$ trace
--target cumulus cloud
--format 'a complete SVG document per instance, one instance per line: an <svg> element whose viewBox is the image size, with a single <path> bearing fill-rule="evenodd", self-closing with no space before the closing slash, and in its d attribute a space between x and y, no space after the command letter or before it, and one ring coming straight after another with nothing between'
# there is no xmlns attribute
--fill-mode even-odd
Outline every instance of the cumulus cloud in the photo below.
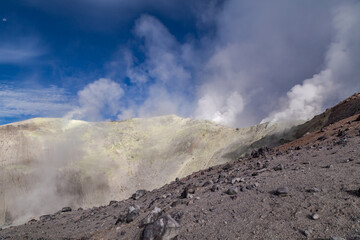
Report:
<svg viewBox="0 0 360 240"><path fill-rule="evenodd" d="M119 113L121 106L120 98L123 96L123 90L119 84L109 79L102 78L89 84L82 90L78 92L78 104L79 106L74 109L66 114L64 118L75 119L82 119L92 121L97 121L106 119L106 117L116 116Z"/></svg>

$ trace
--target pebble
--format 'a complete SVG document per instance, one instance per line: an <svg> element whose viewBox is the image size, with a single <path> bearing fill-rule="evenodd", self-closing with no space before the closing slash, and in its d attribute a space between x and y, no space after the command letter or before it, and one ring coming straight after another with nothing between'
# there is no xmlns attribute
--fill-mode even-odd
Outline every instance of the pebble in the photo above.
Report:
<svg viewBox="0 0 360 240"><path fill-rule="evenodd" d="M146 190L140 189L142 190L138 190L132 195L132 199L136 200L140 198L146 194Z"/></svg>
<svg viewBox="0 0 360 240"><path fill-rule="evenodd" d="M288 187L279 187L277 190L276 188L275 195L282 196L286 196L289 192L289 191Z"/></svg>
<svg viewBox="0 0 360 240"><path fill-rule="evenodd" d="M73 210L69 207L66 207L62 208L61 212L70 212Z"/></svg>
<svg viewBox="0 0 360 240"><path fill-rule="evenodd" d="M196 187L192 184L190 184L186 187L185 187L181 195L182 198L192 198L192 196L195 192Z"/></svg>
<svg viewBox="0 0 360 240"><path fill-rule="evenodd" d="M213 181L211 180L207 181L201 186L205 187L213 184Z"/></svg>
<svg viewBox="0 0 360 240"><path fill-rule="evenodd" d="M306 230L305 229L304 234L306 237L310 237L312 233L312 230L308 229L310 230Z"/></svg>
<svg viewBox="0 0 360 240"><path fill-rule="evenodd" d="M214 192L219 190L220 189L220 185L219 184L215 184L211 187L211 191Z"/></svg>
<svg viewBox="0 0 360 240"><path fill-rule="evenodd" d="M311 217L313 220L317 220L321 217L316 213L315 213L311 215Z"/></svg>
<svg viewBox="0 0 360 240"><path fill-rule="evenodd" d="M322 192L321 191L321 189L315 187L305 190L310 193Z"/></svg>
<svg viewBox="0 0 360 240"><path fill-rule="evenodd" d="M282 164L280 164L276 166L273 168L275 171L279 171L284 169L282 168L284 168Z"/></svg>
<svg viewBox="0 0 360 240"><path fill-rule="evenodd" d="M236 184L234 183L239 182L241 181L241 178L233 178L231 181L232 184Z"/></svg>
<svg viewBox="0 0 360 240"><path fill-rule="evenodd" d="M239 190L238 187L232 187L228 189L226 193L229 195L234 195L238 194Z"/></svg>

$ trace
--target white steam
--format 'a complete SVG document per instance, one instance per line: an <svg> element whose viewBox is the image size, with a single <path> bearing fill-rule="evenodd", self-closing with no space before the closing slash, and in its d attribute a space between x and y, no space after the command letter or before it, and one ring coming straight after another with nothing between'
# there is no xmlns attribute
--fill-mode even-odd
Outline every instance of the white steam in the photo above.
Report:
<svg viewBox="0 0 360 240"><path fill-rule="evenodd" d="M360 34L359 3L355 2L338 3L305 1L301 3L277 0L277 4L264 2L247 2L230 0L220 4L213 0L209 5L204 4L195 14L198 20L197 29L201 37L197 38L190 35L178 40L166 26L153 16L143 15L136 21L133 30L134 38L132 42L135 46L121 46L113 61L107 64L107 70L112 79L126 79L121 87L117 82L107 79L102 79L90 84L78 93L79 106L68 114L67 117L91 120L100 120L110 118L124 119L134 117L145 117L168 114L212 120L230 126L246 126L267 121L288 121L308 119L347 96L360 90L360 67Z"/></svg>
<svg viewBox="0 0 360 240"><path fill-rule="evenodd" d="M310 79L305 80L302 84L295 85L287 94L286 105L281 111L272 113L269 117L265 118L262 122L271 121L279 121L308 120L317 113L321 112L325 103L330 100L335 99L342 95L341 91L346 90L343 85L348 84L347 89L351 92L351 88L355 86L354 90L358 89L359 85L352 86L353 83L359 82L358 78L360 73L355 64L358 60L359 56L354 56L353 48L355 44L359 44L359 38L353 39L353 35L358 31L360 18L359 19L360 4L356 6L343 6L336 11L334 21L335 37L326 55L326 69L315 75Z"/></svg>
<svg viewBox="0 0 360 240"><path fill-rule="evenodd" d="M102 78L88 85L82 90L78 92L78 98L79 106L74 109L66 114L65 118L70 119L83 119L92 121L96 121L103 120L105 116L113 116L119 113L120 109L120 98L123 96L124 92L120 85L117 83L108 79Z"/></svg>

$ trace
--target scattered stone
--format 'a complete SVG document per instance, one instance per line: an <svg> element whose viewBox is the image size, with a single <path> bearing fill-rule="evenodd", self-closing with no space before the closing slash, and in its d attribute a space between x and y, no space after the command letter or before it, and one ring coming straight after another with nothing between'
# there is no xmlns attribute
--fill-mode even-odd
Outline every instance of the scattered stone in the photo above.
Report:
<svg viewBox="0 0 360 240"><path fill-rule="evenodd" d="M253 158L257 158L261 155L257 152L259 151L253 150L251 153L251 157Z"/></svg>
<svg viewBox="0 0 360 240"><path fill-rule="evenodd" d="M232 166L232 164L228 163L221 169L225 170L229 170Z"/></svg>
<svg viewBox="0 0 360 240"><path fill-rule="evenodd" d="M123 215L120 215L115 223L116 226L119 223L125 223L123 222L129 223L136 219L140 214L140 207L137 205L133 206L130 206L128 209L128 210L127 214Z"/></svg>
<svg viewBox="0 0 360 240"><path fill-rule="evenodd" d="M310 237L312 233L312 230L310 229L306 230L302 233L307 237Z"/></svg>
<svg viewBox="0 0 360 240"><path fill-rule="evenodd" d="M32 219L28 221L29 224L37 222L37 220L36 219Z"/></svg>
<svg viewBox="0 0 360 240"><path fill-rule="evenodd" d="M136 200L142 197L146 194L146 190L140 189L142 190L138 190L132 195L132 199Z"/></svg>
<svg viewBox="0 0 360 240"><path fill-rule="evenodd" d="M315 213L311 215L311 218L314 220L318 220L320 218L319 214Z"/></svg>
<svg viewBox="0 0 360 240"><path fill-rule="evenodd" d="M310 193L322 192L321 191L321 189L315 187L305 190Z"/></svg>
<svg viewBox="0 0 360 240"><path fill-rule="evenodd" d="M229 188L226 192L228 195L234 195L238 194L239 190L238 187L233 187Z"/></svg>
<svg viewBox="0 0 360 240"><path fill-rule="evenodd" d="M334 142L335 145L346 145L347 141L348 141L346 137L342 138Z"/></svg>
<svg viewBox="0 0 360 240"><path fill-rule="evenodd" d="M279 171L284 169L283 165L281 164L278 165L273 168L275 171Z"/></svg>
<svg viewBox="0 0 360 240"><path fill-rule="evenodd" d="M211 187L211 191L214 192L220 190L220 185L219 184L215 184Z"/></svg>
<svg viewBox="0 0 360 240"><path fill-rule="evenodd" d="M248 185L247 184L246 189L250 190L254 189L255 185Z"/></svg>
<svg viewBox="0 0 360 240"><path fill-rule="evenodd" d="M61 212L64 212L62 213L66 212L70 212L73 210L69 207L65 207L63 208L62 208Z"/></svg>
<svg viewBox="0 0 360 240"><path fill-rule="evenodd" d="M234 184L241 181L241 178L234 178L231 180L231 184Z"/></svg>
<svg viewBox="0 0 360 240"><path fill-rule="evenodd" d="M301 146L297 146L296 145L295 150L301 150L303 148Z"/></svg>
<svg viewBox="0 0 360 240"><path fill-rule="evenodd" d="M319 137L318 136L317 140L322 141L327 139L328 138L327 135L324 135Z"/></svg>
<svg viewBox="0 0 360 240"><path fill-rule="evenodd" d="M127 223L129 223L136 219L140 214L140 211L136 209L137 210L134 210L127 214L125 221Z"/></svg>
<svg viewBox="0 0 360 240"><path fill-rule="evenodd" d="M280 196L284 196L288 195L289 191L288 187L279 187L277 190L276 188L275 195Z"/></svg>
<svg viewBox="0 0 360 240"><path fill-rule="evenodd" d="M201 186L205 187L213 184L213 181L211 180L207 181Z"/></svg>
<svg viewBox="0 0 360 240"><path fill-rule="evenodd" d="M42 221L46 221L54 219L54 215L42 215L42 217L41 215L39 219Z"/></svg>
<svg viewBox="0 0 360 240"><path fill-rule="evenodd" d="M184 214L184 212L180 211L175 212L173 215L172 213L172 218L178 222L180 221Z"/></svg>
<svg viewBox="0 0 360 240"><path fill-rule="evenodd" d="M334 167L333 166L332 164L331 164L328 165L324 167L327 168L329 169Z"/></svg>
<svg viewBox="0 0 360 240"><path fill-rule="evenodd" d="M345 131L343 131L339 129L337 135L337 137L340 137L345 136Z"/></svg>
<svg viewBox="0 0 360 240"><path fill-rule="evenodd" d="M141 237L142 240L156 240L154 239L169 240L173 239L179 234L179 230L180 226L177 221L170 216L171 215L167 215L165 216L160 218L153 223L147 225L145 228Z"/></svg>
<svg viewBox="0 0 360 240"><path fill-rule="evenodd" d="M191 198L192 196L193 193L194 195L196 187L192 184L191 184L186 187L184 189L181 195L182 198Z"/></svg>
<svg viewBox="0 0 360 240"><path fill-rule="evenodd" d="M142 220L141 219L140 226L141 227L154 222L158 219L162 212L162 210L160 208L156 207Z"/></svg>

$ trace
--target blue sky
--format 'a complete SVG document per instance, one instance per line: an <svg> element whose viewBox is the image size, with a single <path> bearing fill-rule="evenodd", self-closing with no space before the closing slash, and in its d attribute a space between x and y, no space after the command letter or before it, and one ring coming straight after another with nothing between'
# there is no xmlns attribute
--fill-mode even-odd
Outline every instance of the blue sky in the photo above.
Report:
<svg viewBox="0 0 360 240"><path fill-rule="evenodd" d="M133 117L147 117L168 114L211 120L230 126L246 126L265 121L281 121L307 119L360 89L359 77L360 51L360 5L358 1L271 1L251 1L229 0L220 1L110 0L103 1L91 0L56 1L52 0L2 0L0 6L0 125L35 117L62 117L94 121L127 119Z"/></svg>

